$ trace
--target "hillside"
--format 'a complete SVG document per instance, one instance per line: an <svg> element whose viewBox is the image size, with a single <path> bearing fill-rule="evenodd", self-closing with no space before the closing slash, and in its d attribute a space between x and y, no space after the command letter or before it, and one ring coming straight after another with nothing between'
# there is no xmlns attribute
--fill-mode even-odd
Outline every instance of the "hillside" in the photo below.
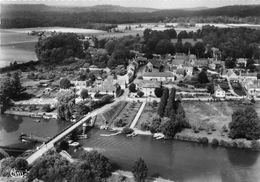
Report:
<svg viewBox="0 0 260 182"><path fill-rule="evenodd" d="M253 21L250 23L256 23L260 22L260 5L240 6L229 6L217 8L208 8L202 7L187 9L174 9L162 10L147 8L128 7L109 5L101 5L89 7L77 7L55 6L49 6L41 4L1 4L1 28L22 28L42 26L61 26L85 28L92 28L94 23L116 24L125 23L132 23L155 22L164 21L167 16L169 20L184 17L187 19L197 17L203 20L204 19L217 17L219 18L213 19L219 21L216 23L223 23L219 17L231 17L228 23L232 23L239 18L239 23L248 23L248 19ZM240 19L246 17L244 21ZM247 18L252 17L254 18Z"/></svg>

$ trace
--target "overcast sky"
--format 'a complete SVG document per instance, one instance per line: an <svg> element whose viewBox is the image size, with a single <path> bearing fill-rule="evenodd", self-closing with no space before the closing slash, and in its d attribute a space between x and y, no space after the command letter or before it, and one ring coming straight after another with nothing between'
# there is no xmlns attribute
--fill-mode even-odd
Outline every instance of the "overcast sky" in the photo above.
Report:
<svg viewBox="0 0 260 182"><path fill-rule="evenodd" d="M119 5L129 7L145 7L163 9L189 8L200 7L217 7L229 5L239 5L260 4L260 0L0 0L0 1L4 3L21 4L21 3L26 4L43 4L59 6L92 6L97 5L108 4Z"/></svg>

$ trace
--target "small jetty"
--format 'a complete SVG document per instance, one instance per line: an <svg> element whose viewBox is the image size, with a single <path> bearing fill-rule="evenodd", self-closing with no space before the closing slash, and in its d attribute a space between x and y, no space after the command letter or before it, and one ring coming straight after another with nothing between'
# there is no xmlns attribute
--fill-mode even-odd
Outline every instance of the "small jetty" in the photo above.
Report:
<svg viewBox="0 0 260 182"><path fill-rule="evenodd" d="M105 136L103 137L111 136L115 136L120 134L122 132L120 131L115 133L109 134L100 134L100 136Z"/></svg>
<svg viewBox="0 0 260 182"><path fill-rule="evenodd" d="M43 143L47 142L49 139L44 137L37 136L32 134L29 135L22 133L19 138L21 141L29 141Z"/></svg>

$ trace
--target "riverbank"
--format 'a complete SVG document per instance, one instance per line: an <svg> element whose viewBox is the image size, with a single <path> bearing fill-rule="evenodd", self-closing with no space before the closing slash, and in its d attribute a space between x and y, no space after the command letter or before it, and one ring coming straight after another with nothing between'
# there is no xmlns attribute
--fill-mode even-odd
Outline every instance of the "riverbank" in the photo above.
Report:
<svg viewBox="0 0 260 182"><path fill-rule="evenodd" d="M116 181L121 182L123 178L124 180L122 181L127 182L135 182L133 173L129 171L118 170L114 172L113 172L111 177L109 177L107 181L110 182L118 182ZM146 180L149 182L174 182L174 181L166 179L159 177L153 178L151 177Z"/></svg>
<svg viewBox="0 0 260 182"><path fill-rule="evenodd" d="M25 116L35 118L40 118L49 119L54 118L52 119L57 119L57 113L51 112L53 113L40 112L34 113L36 112L19 111L7 110L6 109L5 114L14 115L21 116Z"/></svg>
<svg viewBox="0 0 260 182"><path fill-rule="evenodd" d="M201 131L198 133L194 133L194 131L190 129L185 129L181 132L176 134L174 138L174 139L183 141L187 141L200 143L205 144L210 144L216 147L218 146L232 148L246 149L256 151L260 151L260 140L256 140L236 139L232 139L227 136L229 134L217 135L219 134L212 132L214 133L209 134L205 131Z"/></svg>
<svg viewBox="0 0 260 182"><path fill-rule="evenodd" d="M219 133L215 132L209 134L207 131L199 131L199 133L195 133L192 129L185 129L181 132L176 134L173 140L185 141L192 142L200 143L206 145L210 144L211 145L215 147L219 146L220 147L236 148L241 149L246 149L254 151L260 151L260 139L258 140L235 139L232 139L228 137L228 133L227 133L220 135ZM153 134L149 131L143 131L136 128L133 128L135 134L144 136L148 136L163 135L162 133L155 133ZM123 128L112 128L113 131L118 131L114 134L118 135L119 133L120 135ZM115 135L113 134L105 134L100 136L102 136L108 137L113 136ZM161 140L166 140L162 136Z"/></svg>

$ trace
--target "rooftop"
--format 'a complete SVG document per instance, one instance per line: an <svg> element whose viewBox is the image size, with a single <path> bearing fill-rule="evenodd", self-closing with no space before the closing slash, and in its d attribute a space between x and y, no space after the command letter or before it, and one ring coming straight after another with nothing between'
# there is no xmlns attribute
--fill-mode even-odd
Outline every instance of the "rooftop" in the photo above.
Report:
<svg viewBox="0 0 260 182"><path fill-rule="evenodd" d="M173 77L174 75L170 72L145 72L143 75L143 77Z"/></svg>
<svg viewBox="0 0 260 182"><path fill-rule="evenodd" d="M138 80L134 83L136 83L138 87L147 88L156 88L160 86L160 82L158 81L154 81L142 80Z"/></svg>

